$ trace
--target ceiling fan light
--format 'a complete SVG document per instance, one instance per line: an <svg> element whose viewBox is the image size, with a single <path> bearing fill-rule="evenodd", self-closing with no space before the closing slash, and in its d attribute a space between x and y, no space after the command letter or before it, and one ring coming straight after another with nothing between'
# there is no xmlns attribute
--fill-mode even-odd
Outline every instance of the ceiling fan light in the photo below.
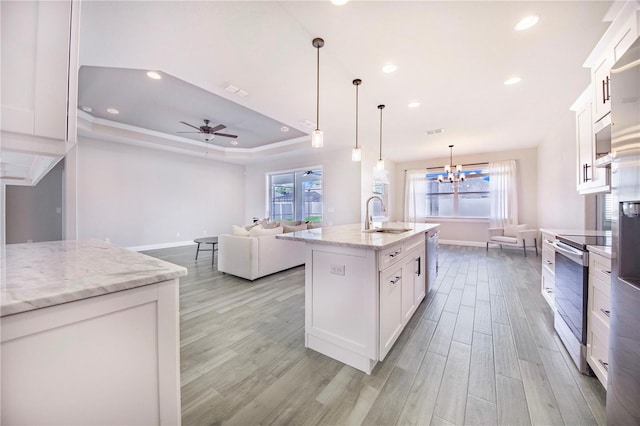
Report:
<svg viewBox="0 0 640 426"><path fill-rule="evenodd" d="M202 138L205 142L209 142L213 140L215 137L215 135L210 133L202 133L200 134Z"/></svg>
<svg viewBox="0 0 640 426"><path fill-rule="evenodd" d="M315 129L312 134L311 143L312 141L312 147L315 148L322 148L323 146L323 131L319 129Z"/></svg>
<svg viewBox="0 0 640 426"><path fill-rule="evenodd" d="M357 162L361 161L362 157L361 149L359 148L353 148L352 151L352 157L351 155L352 161Z"/></svg>

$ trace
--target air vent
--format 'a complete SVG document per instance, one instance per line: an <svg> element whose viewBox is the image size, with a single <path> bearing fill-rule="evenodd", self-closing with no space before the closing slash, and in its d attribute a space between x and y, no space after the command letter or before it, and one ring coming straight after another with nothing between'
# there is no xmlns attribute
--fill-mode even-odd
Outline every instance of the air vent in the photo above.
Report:
<svg viewBox="0 0 640 426"><path fill-rule="evenodd" d="M428 130L424 133L427 135L432 135L444 133L444 129L443 128L440 128L436 129Z"/></svg>

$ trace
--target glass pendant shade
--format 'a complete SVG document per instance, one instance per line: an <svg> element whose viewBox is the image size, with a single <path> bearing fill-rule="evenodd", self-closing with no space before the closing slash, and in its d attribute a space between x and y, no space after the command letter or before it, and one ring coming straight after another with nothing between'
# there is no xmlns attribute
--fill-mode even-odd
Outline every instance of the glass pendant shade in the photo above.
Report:
<svg viewBox="0 0 640 426"><path fill-rule="evenodd" d="M384 169L385 164L383 159L378 159L376 165L377 169L382 170Z"/></svg>
<svg viewBox="0 0 640 426"><path fill-rule="evenodd" d="M351 155L352 161L357 162L361 161L362 157L361 150L360 148L353 148L352 151L352 157Z"/></svg>
<svg viewBox="0 0 640 426"><path fill-rule="evenodd" d="M445 173L450 173L451 171L451 166L449 165L445 165L444 168Z"/></svg>
<svg viewBox="0 0 640 426"><path fill-rule="evenodd" d="M323 146L323 131L319 129L315 129L312 134L312 138L311 140L313 149L314 148L322 148Z"/></svg>

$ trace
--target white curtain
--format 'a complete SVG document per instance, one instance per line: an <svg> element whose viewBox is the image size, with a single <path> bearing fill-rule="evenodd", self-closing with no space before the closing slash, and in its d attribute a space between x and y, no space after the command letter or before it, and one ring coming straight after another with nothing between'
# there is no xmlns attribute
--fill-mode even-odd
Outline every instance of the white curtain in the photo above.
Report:
<svg viewBox="0 0 640 426"><path fill-rule="evenodd" d="M508 224L518 224L518 205L517 182L517 166L515 160L489 162L490 184L490 217L491 227L503 227Z"/></svg>
<svg viewBox="0 0 640 426"><path fill-rule="evenodd" d="M405 171L405 184L404 182L405 191L404 222L425 222L426 216L426 194L427 190L426 169L415 169Z"/></svg>

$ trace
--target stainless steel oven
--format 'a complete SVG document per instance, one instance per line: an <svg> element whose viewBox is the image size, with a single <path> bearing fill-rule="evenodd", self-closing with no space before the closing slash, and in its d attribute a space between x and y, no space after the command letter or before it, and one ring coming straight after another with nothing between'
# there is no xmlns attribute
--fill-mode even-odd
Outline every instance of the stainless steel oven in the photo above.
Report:
<svg viewBox="0 0 640 426"><path fill-rule="evenodd" d="M588 251L559 236L554 242L555 254L555 301L556 313L554 319L554 327L581 373L588 374L588 368L586 359L587 322L586 318L588 287Z"/></svg>

